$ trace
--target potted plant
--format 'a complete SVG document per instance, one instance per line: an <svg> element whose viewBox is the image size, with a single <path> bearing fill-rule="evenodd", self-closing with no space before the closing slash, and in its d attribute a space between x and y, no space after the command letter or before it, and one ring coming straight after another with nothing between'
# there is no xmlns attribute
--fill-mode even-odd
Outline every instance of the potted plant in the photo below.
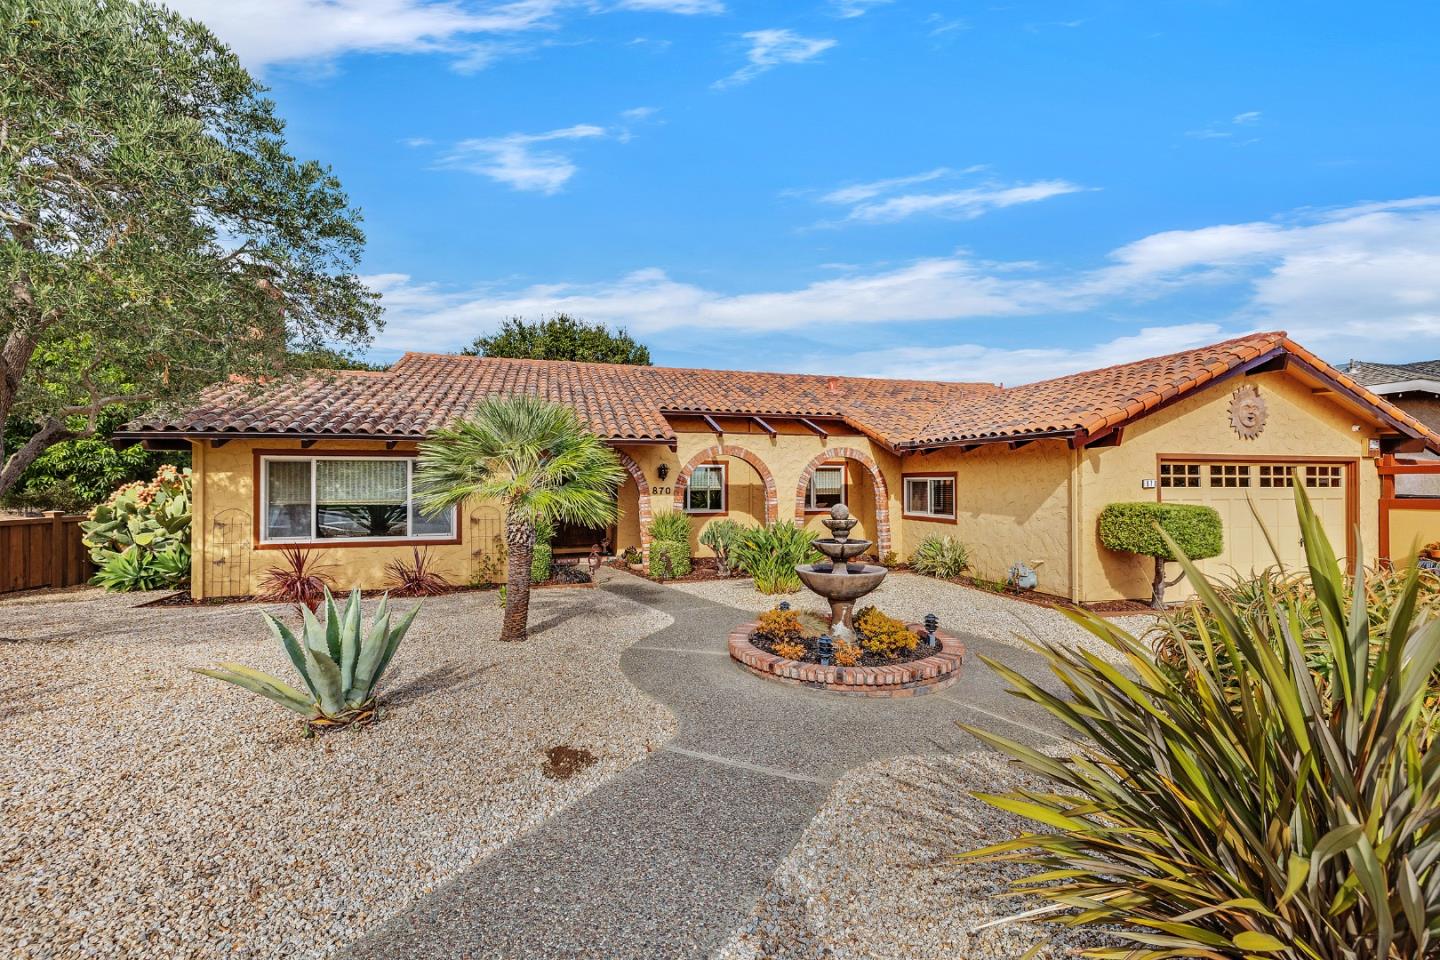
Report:
<svg viewBox="0 0 1440 960"><path fill-rule="evenodd" d="M622 554L621 559L631 571L642 572L644 568L643 555L638 547L630 546Z"/></svg>

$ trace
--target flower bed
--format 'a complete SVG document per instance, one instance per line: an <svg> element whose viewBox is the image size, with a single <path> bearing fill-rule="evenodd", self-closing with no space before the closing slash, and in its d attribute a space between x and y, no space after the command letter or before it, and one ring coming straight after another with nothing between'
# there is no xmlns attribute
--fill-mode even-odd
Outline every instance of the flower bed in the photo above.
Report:
<svg viewBox="0 0 1440 960"><path fill-rule="evenodd" d="M935 632L939 648L917 647L925 655L909 660L890 659L882 665L828 666L778 656L756 645L751 638L759 625L757 621L741 625L730 633L728 643L730 656L745 668L762 677L798 686L829 690L852 695L878 697L903 697L938 691L955 682L959 677L965 650L963 642L954 635L942 630ZM908 629L923 636L923 626L909 623Z"/></svg>

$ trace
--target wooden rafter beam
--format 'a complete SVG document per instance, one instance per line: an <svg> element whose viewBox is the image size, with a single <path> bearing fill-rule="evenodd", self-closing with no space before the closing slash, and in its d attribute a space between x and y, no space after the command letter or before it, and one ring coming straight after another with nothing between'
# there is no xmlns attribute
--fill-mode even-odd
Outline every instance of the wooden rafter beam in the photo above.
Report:
<svg viewBox="0 0 1440 960"><path fill-rule="evenodd" d="M315 438L301 440L300 445L301 449L308 449L314 446L317 441Z"/></svg>
<svg viewBox="0 0 1440 960"><path fill-rule="evenodd" d="M723 436L724 430L713 417L708 414L702 414L701 416L710 428L717 434Z"/></svg>
<svg viewBox="0 0 1440 960"><path fill-rule="evenodd" d="M399 441L392 440L386 442L386 449L391 450L395 449Z"/></svg>
<svg viewBox="0 0 1440 960"><path fill-rule="evenodd" d="M830 435L828 431L818 425L809 419L803 418L797 418L802 425L820 437L828 439Z"/></svg>
<svg viewBox="0 0 1440 960"><path fill-rule="evenodd" d="M777 436L778 431L760 417L752 415L751 419L764 431L772 438Z"/></svg>
<svg viewBox="0 0 1440 960"><path fill-rule="evenodd" d="M222 447L230 441L230 438L213 438L210 442L210 446L215 449Z"/></svg>

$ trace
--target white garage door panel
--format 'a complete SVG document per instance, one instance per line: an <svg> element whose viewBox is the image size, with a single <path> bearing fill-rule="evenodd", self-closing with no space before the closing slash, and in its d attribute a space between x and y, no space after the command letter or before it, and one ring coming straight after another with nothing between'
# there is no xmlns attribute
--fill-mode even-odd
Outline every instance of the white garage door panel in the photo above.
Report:
<svg viewBox="0 0 1440 960"><path fill-rule="evenodd" d="M1305 568L1304 546L1295 509L1292 481L1303 483L1338 556L1345 554L1347 518L1346 466L1332 463L1288 464L1222 461L1174 461L1161 463L1160 488L1161 502L1198 504L1213 507L1221 515L1225 548L1220 556L1201 561L1198 566L1208 576L1227 579L1237 574L1247 576L1275 566L1276 559L1260 522L1273 538L1282 563L1291 571ZM1192 597L1194 589L1184 581L1166 594L1170 601Z"/></svg>

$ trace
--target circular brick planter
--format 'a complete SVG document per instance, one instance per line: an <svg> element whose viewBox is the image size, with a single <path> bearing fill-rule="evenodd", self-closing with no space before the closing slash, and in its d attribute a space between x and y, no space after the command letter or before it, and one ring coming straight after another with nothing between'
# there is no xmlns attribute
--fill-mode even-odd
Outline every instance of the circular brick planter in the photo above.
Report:
<svg viewBox="0 0 1440 960"><path fill-rule="evenodd" d="M885 697L905 697L935 692L953 684L959 677L965 650L964 645L957 637L942 630L936 633L940 646L937 652L927 657L893 665L842 667L800 662L779 657L752 644L750 638L758 624L751 622L738 627L729 634L728 644L730 656L749 671L765 678L797 686L828 690L856 696ZM923 635L923 626L909 623L910 630Z"/></svg>

